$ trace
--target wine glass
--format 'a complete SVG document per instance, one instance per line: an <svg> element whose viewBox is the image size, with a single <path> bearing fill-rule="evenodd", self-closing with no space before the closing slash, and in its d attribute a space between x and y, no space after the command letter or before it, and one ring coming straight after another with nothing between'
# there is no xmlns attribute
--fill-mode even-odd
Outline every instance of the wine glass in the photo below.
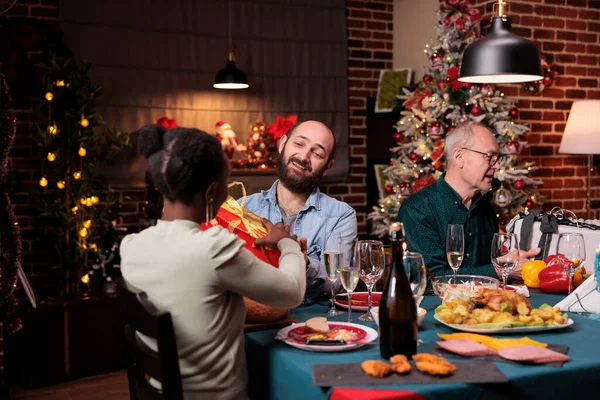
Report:
<svg viewBox="0 0 600 400"><path fill-rule="evenodd" d="M567 274L569 278L568 291L569 295L572 291L572 280L575 273L585 262L585 242L582 233L561 233L559 236L557 246L557 259L560 266Z"/></svg>
<svg viewBox="0 0 600 400"><path fill-rule="evenodd" d="M463 261L464 249L464 233L463 226L459 224L449 224L447 228L446 245L446 253L448 262L454 273L454 282L456 285L457 281L456 274Z"/></svg>
<svg viewBox="0 0 600 400"><path fill-rule="evenodd" d="M427 284L427 277L425 265L422 254L414 252L405 252L403 258L404 267L415 301L417 317L418 319L418 309L423 297ZM420 346L424 342L417 338L417 345Z"/></svg>
<svg viewBox="0 0 600 400"><path fill-rule="evenodd" d="M352 293L358 284L360 267L358 239L354 239L354 241L345 245L345 249L344 253L343 262L339 270L339 275L342 285L348 294L348 322L352 322Z"/></svg>
<svg viewBox="0 0 600 400"><path fill-rule="evenodd" d="M418 308L425 292L427 284L427 277L425 265L422 255L420 253L412 252L406 252L403 258L404 266L415 301L417 308Z"/></svg>
<svg viewBox="0 0 600 400"><path fill-rule="evenodd" d="M384 271L385 265L385 257L383 244L381 241L369 240L358 241L358 249L356 255L358 256L359 270L359 277L366 285L368 292L368 308L367 312L358 318L361 321L374 321L371 311L372 303L372 290L377 281L380 279Z"/></svg>
<svg viewBox="0 0 600 400"><path fill-rule="evenodd" d="M503 281L503 289L506 290L506 281L510 273L517 265L519 261L519 248L516 234L512 233L503 234L499 233L495 233L492 241L491 256L491 260L493 264L501 273Z"/></svg>
<svg viewBox="0 0 600 400"><path fill-rule="evenodd" d="M329 316L335 316L343 314L343 312L337 310L335 306L335 283L338 278L338 273L343 260L343 250L341 234L338 232L331 232L325 236L324 251L324 264L327 277L331 283L331 307L325 314Z"/></svg>

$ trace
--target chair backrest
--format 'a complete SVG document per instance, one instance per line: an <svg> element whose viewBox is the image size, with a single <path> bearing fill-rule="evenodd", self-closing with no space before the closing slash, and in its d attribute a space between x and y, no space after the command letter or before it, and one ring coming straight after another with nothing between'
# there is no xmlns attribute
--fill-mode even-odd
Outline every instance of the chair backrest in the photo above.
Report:
<svg viewBox="0 0 600 400"><path fill-rule="evenodd" d="M127 369L130 393L130 399L135 400L154 400L165 399L174 400L183 399L183 393L174 331L170 312L159 312L150 301L146 294L128 283L122 277L116 280L119 306L123 317L125 328L125 341L127 356ZM157 352L148 346L137 336L136 331L155 340L157 344ZM159 390L149 383L149 377L161 383L163 390Z"/></svg>

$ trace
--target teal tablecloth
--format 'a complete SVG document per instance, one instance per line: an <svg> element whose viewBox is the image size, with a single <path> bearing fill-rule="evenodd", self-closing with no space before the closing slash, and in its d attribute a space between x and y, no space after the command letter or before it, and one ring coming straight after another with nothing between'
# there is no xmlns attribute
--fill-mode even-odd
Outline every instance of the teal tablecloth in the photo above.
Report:
<svg viewBox="0 0 600 400"><path fill-rule="evenodd" d="M495 363L511 383L482 385L458 384L380 386L386 389L414 390L429 399L499 399L503 398L552 399L567 399L575 394L577 399L594 399L600 397L600 321L573 314L574 325L561 330L528 334L533 339L548 343L568 345L571 359L561 368L503 362ZM355 351L339 353L316 353L303 351L274 340L277 330L246 333L246 347L250 394L253 399L326 399L330 390L312 386L311 368L312 364L325 364L361 362L368 359L380 359L379 348L375 345L365 346ZM418 352L428 352L435 344L437 333L450 333L454 331L434 321L433 311L440 302L436 297L426 296L422 305L428 312L419 330L419 336L424 342ZM324 303L292 309L291 315L303 321L311 317L323 315L328 306ZM560 296L532 293L530 300L534 308L544 303L554 305L560 300ZM344 315L330 320L345 320L348 314ZM353 313L353 322L359 322L355 319L360 313ZM365 323L375 329L375 323ZM508 338L512 335L501 335Z"/></svg>

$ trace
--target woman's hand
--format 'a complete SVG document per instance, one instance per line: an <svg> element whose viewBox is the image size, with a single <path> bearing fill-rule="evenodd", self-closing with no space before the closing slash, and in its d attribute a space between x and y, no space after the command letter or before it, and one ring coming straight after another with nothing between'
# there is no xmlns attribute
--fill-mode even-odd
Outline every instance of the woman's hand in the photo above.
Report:
<svg viewBox="0 0 600 400"><path fill-rule="evenodd" d="M281 239L287 238L295 240L289 233L289 228L284 226L281 222L273 224L265 218L261 218L266 227L268 231L267 235L261 238L257 238L254 243L256 247L263 246L270 248L277 248L277 244Z"/></svg>

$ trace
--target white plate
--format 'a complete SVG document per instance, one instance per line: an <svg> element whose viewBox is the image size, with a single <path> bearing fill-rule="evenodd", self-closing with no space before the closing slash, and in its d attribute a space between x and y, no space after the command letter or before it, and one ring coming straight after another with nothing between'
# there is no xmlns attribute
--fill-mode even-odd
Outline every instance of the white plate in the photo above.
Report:
<svg viewBox="0 0 600 400"><path fill-rule="evenodd" d="M307 345L291 340L281 340L285 343L293 347L303 350L317 352L340 352L352 350L359 348L368 343L375 341L378 337L378 332L375 330L367 326L359 324L333 321L329 321L330 323L340 325L345 325L363 329L368 334L359 342L336 346L314 345ZM291 330L305 325L305 323L298 324L293 324L278 331L277 337L283 338L287 338L289 330Z"/></svg>
<svg viewBox="0 0 600 400"><path fill-rule="evenodd" d="M508 334L517 333L528 333L532 332L556 330L565 328L572 325L575 322L571 319L569 319L566 324L560 325L536 326L515 327L505 328L473 328L472 325L452 324L448 324L441 320L438 316L434 314L436 320L444 325L456 330L473 333L504 333Z"/></svg>
<svg viewBox="0 0 600 400"><path fill-rule="evenodd" d="M357 292L353 294L353 302L352 311L362 311L366 312L368 309L368 305L357 305L355 298L356 294L361 296L361 304L362 302L362 296L365 296L365 300L368 293L366 292ZM347 293L341 293L336 295L334 303L341 308L348 309L347 299L348 295ZM347 300L343 303L338 301L338 297ZM379 302L373 302L372 307L379 306ZM380 296L382 292L372 292L372 295L376 294Z"/></svg>

